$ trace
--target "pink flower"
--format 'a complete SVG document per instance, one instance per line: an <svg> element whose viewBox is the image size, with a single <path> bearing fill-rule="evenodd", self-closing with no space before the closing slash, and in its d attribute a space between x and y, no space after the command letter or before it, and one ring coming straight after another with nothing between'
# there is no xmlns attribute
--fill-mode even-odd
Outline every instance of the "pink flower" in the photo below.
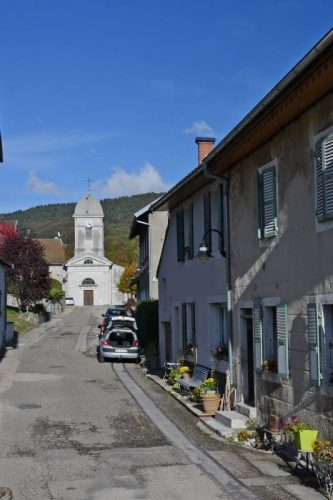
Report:
<svg viewBox="0 0 333 500"><path fill-rule="evenodd" d="M291 416L292 423L293 422L295 422L298 418L298 416L296 415L295 415Z"/></svg>

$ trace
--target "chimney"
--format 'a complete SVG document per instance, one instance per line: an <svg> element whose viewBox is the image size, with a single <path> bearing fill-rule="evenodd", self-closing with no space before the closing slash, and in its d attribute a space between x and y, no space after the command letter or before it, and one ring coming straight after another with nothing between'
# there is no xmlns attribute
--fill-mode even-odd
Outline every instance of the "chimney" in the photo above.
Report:
<svg viewBox="0 0 333 500"><path fill-rule="evenodd" d="M216 140L215 138L207 137L196 137L195 141L198 146L198 165L200 165L205 157L211 152L214 146Z"/></svg>

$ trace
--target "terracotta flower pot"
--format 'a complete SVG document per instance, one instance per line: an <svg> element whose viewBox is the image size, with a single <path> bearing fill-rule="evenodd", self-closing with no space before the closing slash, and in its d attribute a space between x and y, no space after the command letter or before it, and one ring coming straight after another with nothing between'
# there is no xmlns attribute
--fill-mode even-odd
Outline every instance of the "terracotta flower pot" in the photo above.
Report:
<svg viewBox="0 0 333 500"><path fill-rule="evenodd" d="M213 415L219 408L221 399L220 395L215 393L216 394L203 394L202 396L203 412L206 414Z"/></svg>
<svg viewBox="0 0 333 500"><path fill-rule="evenodd" d="M182 378L185 380L189 380L191 378L189 373L185 372L184 374L183 372Z"/></svg>

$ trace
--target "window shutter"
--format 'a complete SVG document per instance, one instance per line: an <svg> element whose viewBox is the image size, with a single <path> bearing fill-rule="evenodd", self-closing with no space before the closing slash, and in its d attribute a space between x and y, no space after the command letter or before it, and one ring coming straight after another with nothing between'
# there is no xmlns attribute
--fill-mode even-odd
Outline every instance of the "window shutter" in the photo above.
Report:
<svg viewBox="0 0 333 500"><path fill-rule="evenodd" d="M224 187L221 183L219 187L218 208L217 206L218 217L217 226L221 234L221 236L219 239L219 249L221 253L225 253L225 241L224 237L225 225L225 220L224 199Z"/></svg>
<svg viewBox="0 0 333 500"><path fill-rule="evenodd" d="M322 163L322 145L323 139L322 139L316 143L314 157L315 155L315 164L316 186L316 212L317 218L319 222L324 220L324 179Z"/></svg>
<svg viewBox="0 0 333 500"><path fill-rule="evenodd" d="M276 219L277 215L276 192L276 174L275 167L271 167L262 171L261 175L262 177L262 196L263 206L262 210L263 218L263 238L268 237L275 236L276 232Z"/></svg>
<svg viewBox="0 0 333 500"><path fill-rule="evenodd" d="M323 161L322 161L324 180L324 202L325 218L328 219L333 217L333 134L331 134L327 137L326 137L323 143L322 151Z"/></svg>
<svg viewBox="0 0 333 500"><path fill-rule="evenodd" d="M276 306L276 313L277 335L277 361L278 373L281 377L285 378L289 378L289 342L288 323L287 304L281 304Z"/></svg>
<svg viewBox="0 0 333 500"><path fill-rule="evenodd" d="M194 244L193 225L193 205L192 203L189 210L188 227L188 244L189 250L188 255L188 259L193 259L194 253Z"/></svg>
<svg viewBox="0 0 333 500"><path fill-rule="evenodd" d="M210 192L208 192L204 194L204 223L205 241L209 252L211 252L212 246L211 225L211 205Z"/></svg>
<svg viewBox="0 0 333 500"><path fill-rule="evenodd" d="M257 371L261 372L263 367L263 346L262 323L262 309L261 305L255 305L253 308L253 323L254 345L255 367Z"/></svg>
<svg viewBox="0 0 333 500"><path fill-rule="evenodd" d="M177 234L177 260L182 263L185 259L184 250L185 245L184 234L184 214L183 210L177 212L176 216Z"/></svg>
<svg viewBox="0 0 333 500"><path fill-rule="evenodd" d="M257 207L258 227L258 237L260 240L263 236L263 214L262 193L262 180L261 175L258 171L257 174Z"/></svg>
<svg viewBox="0 0 333 500"><path fill-rule="evenodd" d="M321 386L321 378L320 355L320 346L318 312L317 303L309 303L308 306L308 340L309 344L310 364L310 380L312 385Z"/></svg>
<svg viewBox="0 0 333 500"><path fill-rule="evenodd" d="M194 302L190 304L191 318L191 343L194 345L196 345L196 333L195 314L195 306Z"/></svg>
<svg viewBox="0 0 333 500"><path fill-rule="evenodd" d="M187 343L187 316L186 303L183 303L182 306L182 335L183 347L184 349Z"/></svg>

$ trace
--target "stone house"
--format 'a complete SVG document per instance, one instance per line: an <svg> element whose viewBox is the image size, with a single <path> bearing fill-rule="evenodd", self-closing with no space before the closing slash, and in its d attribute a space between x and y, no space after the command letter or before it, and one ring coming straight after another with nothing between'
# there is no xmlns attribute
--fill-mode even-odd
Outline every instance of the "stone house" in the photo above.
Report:
<svg viewBox="0 0 333 500"><path fill-rule="evenodd" d="M158 290L157 269L165 235L168 219L168 215L167 211L152 212L151 207L155 204L152 202L134 214L129 235L130 240L138 236L139 240L139 261L137 274L132 282L137 284L137 300L140 301L152 299L158 299Z"/></svg>
<svg viewBox="0 0 333 500"><path fill-rule="evenodd" d="M161 339L161 348L175 359L177 347L166 347L170 337L177 346L181 343L185 314L180 291L187 293L185 282L192 284L192 296L200 289L200 307L207 310L213 287L224 303L230 304L229 339L229 365L238 400L256 408L264 422L270 413L286 418L295 413L319 428L323 436L333 438L333 262L330 251L333 245L333 32L332 29L203 160L201 169L197 168L161 199L157 208L170 210L170 223L159 268ZM220 186L226 193L226 259L213 259L200 271L196 268L186 276L186 259L182 264L182 271L171 264L171 254L177 251L177 215L181 206L187 209L206 192L217 192ZM210 316L208 312L201 342L197 342L197 361L207 366L210 341ZM215 272L209 274L213 260L218 262ZM163 323L169 323L170 334ZM171 309L175 295L178 300ZM224 283L219 277L226 274ZM195 227L201 222L197 217Z"/></svg>
<svg viewBox="0 0 333 500"><path fill-rule="evenodd" d="M43 246L44 252L44 257L47 262L49 266L50 278L58 280L63 286L63 289L65 289L65 272L64 267L67 261L65 252L63 244L61 238L40 238L36 240Z"/></svg>

